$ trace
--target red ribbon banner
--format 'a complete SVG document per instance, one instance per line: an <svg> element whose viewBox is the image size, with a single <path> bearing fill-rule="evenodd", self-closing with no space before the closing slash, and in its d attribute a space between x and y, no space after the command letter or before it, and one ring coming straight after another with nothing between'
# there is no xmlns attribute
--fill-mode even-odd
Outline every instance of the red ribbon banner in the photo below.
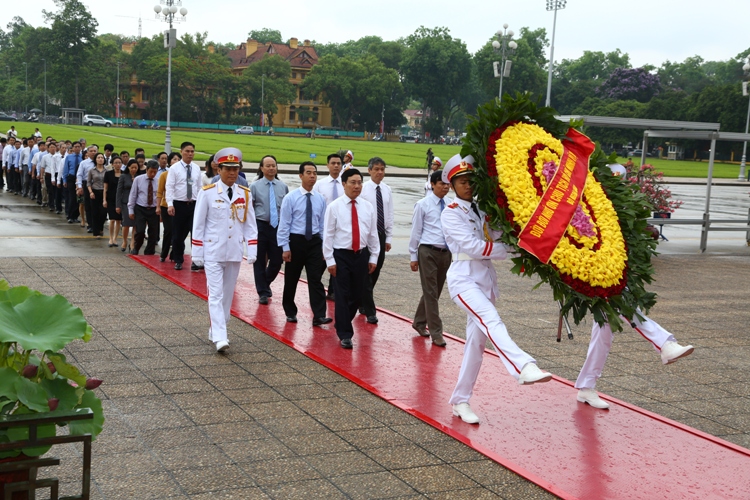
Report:
<svg viewBox="0 0 750 500"><path fill-rule="evenodd" d="M579 203L585 186L588 171L589 159L595 148L593 142L586 136L571 127L566 135L569 140L563 140L564 151L557 170L528 223L519 236L519 246L538 258L542 262L546 264L564 235Z"/></svg>

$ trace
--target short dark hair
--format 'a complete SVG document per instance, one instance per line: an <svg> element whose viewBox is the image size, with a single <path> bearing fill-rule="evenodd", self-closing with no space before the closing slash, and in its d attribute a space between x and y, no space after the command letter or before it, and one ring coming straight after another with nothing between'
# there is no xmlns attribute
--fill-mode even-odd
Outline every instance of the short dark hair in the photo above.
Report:
<svg viewBox="0 0 750 500"><path fill-rule="evenodd" d="M312 166L314 167L316 172L317 172L317 167L315 163L311 161L308 160L301 163L299 167L299 173L302 174L304 173L306 165L307 166Z"/></svg>
<svg viewBox="0 0 750 500"><path fill-rule="evenodd" d="M136 156L137 156L139 151L145 154L145 152L144 148L139 147L135 149Z"/></svg>
<svg viewBox="0 0 750 500"><path fill-rule="evenodd" d="M168 154L168 164L169 162L170 164L174 157L178 157L181 159L182 159L182 155L178 152L174 152L174 151Z"/></svg>
<svg viewBox="0 0 750 500"><path fill-rule="evenodd" d="M115 149L113 145L108 143L109 144L105 144L104 148L105 152L106 150L113 151Z"/></svg>
<svg viewBox="0 0 750 500"><path fill-rule="evenodd" d="M342 173L341 177L341 181L342 183L346 183L349 178L355 175L360 175L358 176L362 177L362 175L358 169L354 168L349 168Z"/></svg>
<svg viewBox="0 0 750 500"><path fill-rule="evenodd" d="M7 143L7 139L5 137L1 137L3 138L0 138L0 143Z"/></svg>
<svg viewBox="0 0 750 500"><path fill-rule="evenodd" d="M157 153L156 158L157 159L162 155L166 155L168 154L164 151L160 151L162 152Z"/></svg>
<svg viewBox="0 0 750 500"><path fill-rule="evenodd" d="M131 154L127 151L124 150L120 152L120 156L125 155L131 156L129 155Z"/></svg>
<svg viewBox="0 0 750 500"><path fill-rule="evenodd" d="M330 160L333 158L337 158L343 162L343 159L340 154L336 153L332 153L327 156L327 162L330 163Z"/></svg>
<svg viewBox="0 0 750 500"><path fill-rule="evenodd" d="M141 153L139 153L135 155L135 158L136 160L140 159L144 159L145 161L145 154Z"/></svg>
<svg viewBox="0 0 750 500"><path fill-rule="evenodd" d="M186 141L180 145L180 150L182 150L189 146L192 146L194 149L195 147L195 146L192 142Z"/></svg>
<svg viewBox="0 0 750 500"><path fill-rule="evenodd" d="M435 184L440 181L442 180L442 170L438 170L433 172L432 172L430 176L430 182L431 184Z"/></svg>
<svg viewBox="0 0 750 500"><path fill-rule="evenodd" d="M78 141L76 141L72 143L72 146L75 146L77 143L80 147L81 145L82 144Z"/></svg>
<svg viewBox="0 0 750 500"><path fill-rule="evenodd" d="M134 164L137 165L137 161L133 158L132 158L128 161L127 166L128 168L132 165Z"/></svg>
<svg viewBox="0 0 750 500"><path fill-rule="evenodd" d="M376 165L383 165L385 168L386 164L385 161L380 157L375 156L370 159L369 159L367 168L370 170Z"/></svg>

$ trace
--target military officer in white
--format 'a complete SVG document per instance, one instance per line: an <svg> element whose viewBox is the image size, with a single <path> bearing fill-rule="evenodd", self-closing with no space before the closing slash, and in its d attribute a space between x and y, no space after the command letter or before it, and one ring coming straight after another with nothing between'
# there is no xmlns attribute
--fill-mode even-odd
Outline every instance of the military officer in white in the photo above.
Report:
<svg viewBox="0 0 750 500"><path fill-rule="evenodd" d="M443 182L450 183L456 195L455 201L442 211L441 222L446 242L452 255L452 262L447 274L449 293L454 302L467 313L466 340L463 359L458 380L450 401L453 406L453 414L468 423L476 424L480 420L468 405L481 365L487 338L489 338L509 373L522 385L549 381L553 375L540 370L531 356L518 347L510 337L493 303L499 294L493 260L503 260L509 257L509 248L496 241L502 233L490 229L486 221L486 217L473 200L473 192L470 180L473 169L473 157L469 156L465 158L456 155L447 162L443 171Z"/></svg>
<svg viewBox="0 0 750 500"><path fill-rule="evenodd" d="M203 187L197 198L192 229L192 262L197 265L204 265L208 290L208 301L211 326L208 338L215 343L217 352L225 352L229 346L226 325L231 316L230 311L236 283L244 253L247 246L247 260L251 265L255 262L257 254L257 227L249 188L236 184L242 158L242 152L235 148L225 148L218 152L215 157L220 169L220 181Z"/></svg>

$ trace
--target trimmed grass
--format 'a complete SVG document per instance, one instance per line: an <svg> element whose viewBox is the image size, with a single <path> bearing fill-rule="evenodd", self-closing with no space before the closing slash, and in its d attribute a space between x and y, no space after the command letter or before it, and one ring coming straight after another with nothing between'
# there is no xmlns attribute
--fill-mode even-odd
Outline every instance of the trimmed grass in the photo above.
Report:
<svg viewBox="0 0 750 500"><path fill-rule="evenodd" d="M232 146L240 149L247 163L255 163L266 154L273 154L281 164L298 164L311 158L311 153L317 156L312 160L319 165L325 164L327 155L341 149L354 151L354 166L365 167L368 159L374 156L380 156L391 166L410 168L426 168L426 150L431 147L435 155L446 161L460 151L460 146L434 145L394 142L379 142L345 139L339 139L271 136L259 135L237 135L230 133L204 132L173 130L172 135L173 150L178 149L181 142L190 141L196 145L196 160L206 160L208 156L225 147ZM135 148L143 146L148 156L163 150L165 131L161 130L143 130L139 129L52 125L41 124L40 129L44 136L51 135L57 139L67 139L76 140L82 137L86 138L89 144L96 143L102 146L106 143L113 143L115 151L128 150L132 154ZM667 177L707 178L708 161L672 161L664 159L648 158L646 159ZM714 178L736 179L739 173L739 164L714 163ZM21 137L32 135L36 124L25 122L0 122L0 128L4 132L14 123ZM640 158L633 158L634 163L640 164ZM619 158L620 163L625 163L627 158Z"/></svg>
<svg viewBox="0 0 750 500"><path fill-rule="evenodd" d="M311 158L311 153L317 156L312 160L319 165L325 164L327 155L341 149L354 151L354 166L365 167L370 157L381 156L389 165L410 168L426 168L426 152L429 146L443 161L460 152L460 146L431 145L395 142L380 142L346 139L332 139L254 135L238 135L229 133L203 132L172 130L172 150L177 150L181 142L190 141L196 145L196 160L206 160L208 156L225 147L238 147L242 152L246 162L257 163L261 157L267 154L273 154L279 163L298 164ZM106 143L114 144L116 151L127 150L132 153L136 147L143 147L148 156L163 150L165 130L142 130L138 129L53 125L42 124L39 128L44 136L50 135L57 139L67 139L76 140L84 136L89 144L95 143L102 147ZM15 122L20 137L31 135L35 127L34 123ZM10 128L10 121L7 126L3 132Z"/></svg>

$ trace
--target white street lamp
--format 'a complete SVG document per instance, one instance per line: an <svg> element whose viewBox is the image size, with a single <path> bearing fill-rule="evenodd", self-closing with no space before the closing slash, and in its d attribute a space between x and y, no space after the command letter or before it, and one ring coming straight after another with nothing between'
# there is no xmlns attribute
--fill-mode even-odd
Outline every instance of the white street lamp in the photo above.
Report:
<svg viewBox="0 0 750 500"><path fill-rule="evenodd" d="M24 65L25 69L25 90L24 94L25 108L25 113L28 114L28 66L26 62L21 63Z"/></svg>
<svg viewBox="0 0 750 500"><path fill-rule="evenodd" d="M738 178L740 180L746 180L745 174L746 168L747 141L743 141L743 151L742 155L741 160L740 170ZM750 127L750 98L749 100L748 109L748 113L746 123L745 134L747 134ZM743 66L743 69L746 75L750 72L750 58ZM748 176L747 180L750 180L750 176ZM746 89L748 84L745 83Z"/></svg>
<svg viewBox="0 0 750 500"><path fill-rule="evenodd" d="M546 11L554 11L553 26L552 36L551 40L550 57L548 68L548 79L546 99L546 105L547 107L551 106L551 94L552 76L554 61L554 47L556 24L557 11L565 8L566 6L567 0L546 0Z"/></svg>
<svg viewBox="0 0 750 500"><path fill-rule="evenodd" d="M168 85L167 108L167 116L165 132L165 151L171 154L171 74L172 48L176 47L176 29L173 28L173 23L184 21L188 11L185 7L177 8L182 5L181 0L160 0L160 5L154 5L154 11L156 14L156 18L169 23L169 30L165 32L165 47L168 48ZM176 17L178 10L182 18L181 19Z"/></svg>
<svg viewBox="0 0 750 500"><path fill-rule="evenodd" d="M504 76L510 76L512 62L507 58L514 53L517 48L517 43L511 39L514 35L513 30L508 30L508 24L503 24L503 29L496 32L497 40L492 41L492 46L496 53L500 53L500 62L495 61L494 66L495 77L499 77L500 81L498 98L502 99L502 94L503 80Z"/></svg>
<svg viewBox="0 0 750 500"><path fill-rule="evenodd" d="M46 70L46 59L42 58L44 62L44 119L46 119L47 101L47 92L46 75L47 71Z"/></svg>

